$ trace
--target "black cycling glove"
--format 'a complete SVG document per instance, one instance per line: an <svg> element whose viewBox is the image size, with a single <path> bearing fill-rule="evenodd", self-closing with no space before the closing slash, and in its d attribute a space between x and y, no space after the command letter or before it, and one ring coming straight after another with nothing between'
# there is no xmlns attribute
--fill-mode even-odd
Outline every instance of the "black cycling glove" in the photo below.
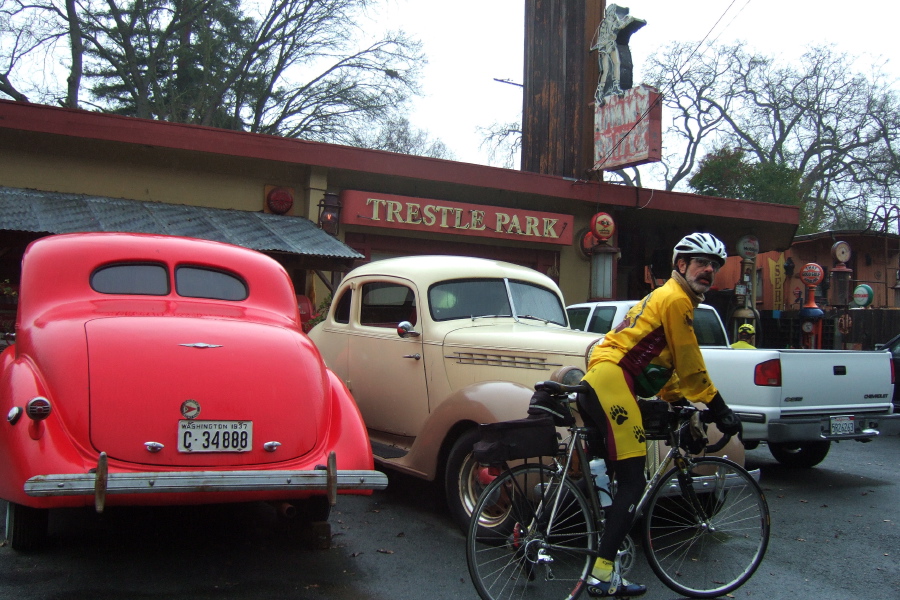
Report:
<svg viewBox="0 0 900 600"><path fill-rule="evenodd" d="M708 402L708 409L712 412L713 420L721 432L726 435L734 436L742 434L742 425L738 416L725 403L721 395L717 392L713 399Z"/></svg>

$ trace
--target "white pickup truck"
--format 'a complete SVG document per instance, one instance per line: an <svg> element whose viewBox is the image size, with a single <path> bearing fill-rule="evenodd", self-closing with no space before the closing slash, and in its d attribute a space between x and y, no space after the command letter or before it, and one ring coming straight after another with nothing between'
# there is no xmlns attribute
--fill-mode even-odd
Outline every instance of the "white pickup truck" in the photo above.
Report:
<svg viewBox="0 0 900 600"><path fill-rule="evenodd" d="M825 459L832 441L853 440L867 442L882 434L900 433L900 414L892 414L894 372L890 353L886 351L796 350L759 349L739 350L730 347L725 329L716 311L709 305L701 305L695 312L694 327L709 374L725 400L743 421L743 443L750 450L763 441L767 442L770 452L782 464L795 467L813 467ZM636 300L591 302L567 306L571 326L575 329L604 334L618 324Z"/></svg>

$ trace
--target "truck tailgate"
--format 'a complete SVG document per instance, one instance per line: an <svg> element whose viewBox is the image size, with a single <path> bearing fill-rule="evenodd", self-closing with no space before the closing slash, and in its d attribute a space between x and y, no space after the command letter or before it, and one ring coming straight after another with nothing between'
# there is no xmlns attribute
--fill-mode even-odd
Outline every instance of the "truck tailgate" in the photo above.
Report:
<svg viewBox="0 0 900 600"><path fill-rule="evenodd" d="M783 416L821 413L826 411L833 414L837 411L890 412L893 387L891 380L891 362L889 352L826 350L781 350L782 391L781 398Z"/></svg>

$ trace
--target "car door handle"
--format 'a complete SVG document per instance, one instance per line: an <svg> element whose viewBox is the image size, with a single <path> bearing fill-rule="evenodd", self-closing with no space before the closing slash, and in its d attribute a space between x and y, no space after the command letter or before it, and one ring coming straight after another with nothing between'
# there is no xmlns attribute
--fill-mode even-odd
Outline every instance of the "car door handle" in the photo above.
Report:
<svg viewBox="0 0 900 600"><path fill-rule="evenodd" d="M416 360L420 360L421 359L421 355L418 353L414 353L416 354L412 354L404 355L403 358L412 358Z"/></svg>

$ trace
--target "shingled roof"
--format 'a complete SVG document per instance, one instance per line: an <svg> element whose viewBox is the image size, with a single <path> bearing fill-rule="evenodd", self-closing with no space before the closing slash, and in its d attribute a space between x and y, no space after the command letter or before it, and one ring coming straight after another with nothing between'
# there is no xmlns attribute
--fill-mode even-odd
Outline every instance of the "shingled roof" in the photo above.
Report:
<svg viewBox="0 0 900 600"><path fill-rule="evenodd" d="M303 256L342 260L360 259L365 257L323 231L306 218L237 210L172 204L4 187L0 187L0 230L20 231L51 234L96 231L111 231L173 235L224 242L261 251L291 253Z"/></svg>

